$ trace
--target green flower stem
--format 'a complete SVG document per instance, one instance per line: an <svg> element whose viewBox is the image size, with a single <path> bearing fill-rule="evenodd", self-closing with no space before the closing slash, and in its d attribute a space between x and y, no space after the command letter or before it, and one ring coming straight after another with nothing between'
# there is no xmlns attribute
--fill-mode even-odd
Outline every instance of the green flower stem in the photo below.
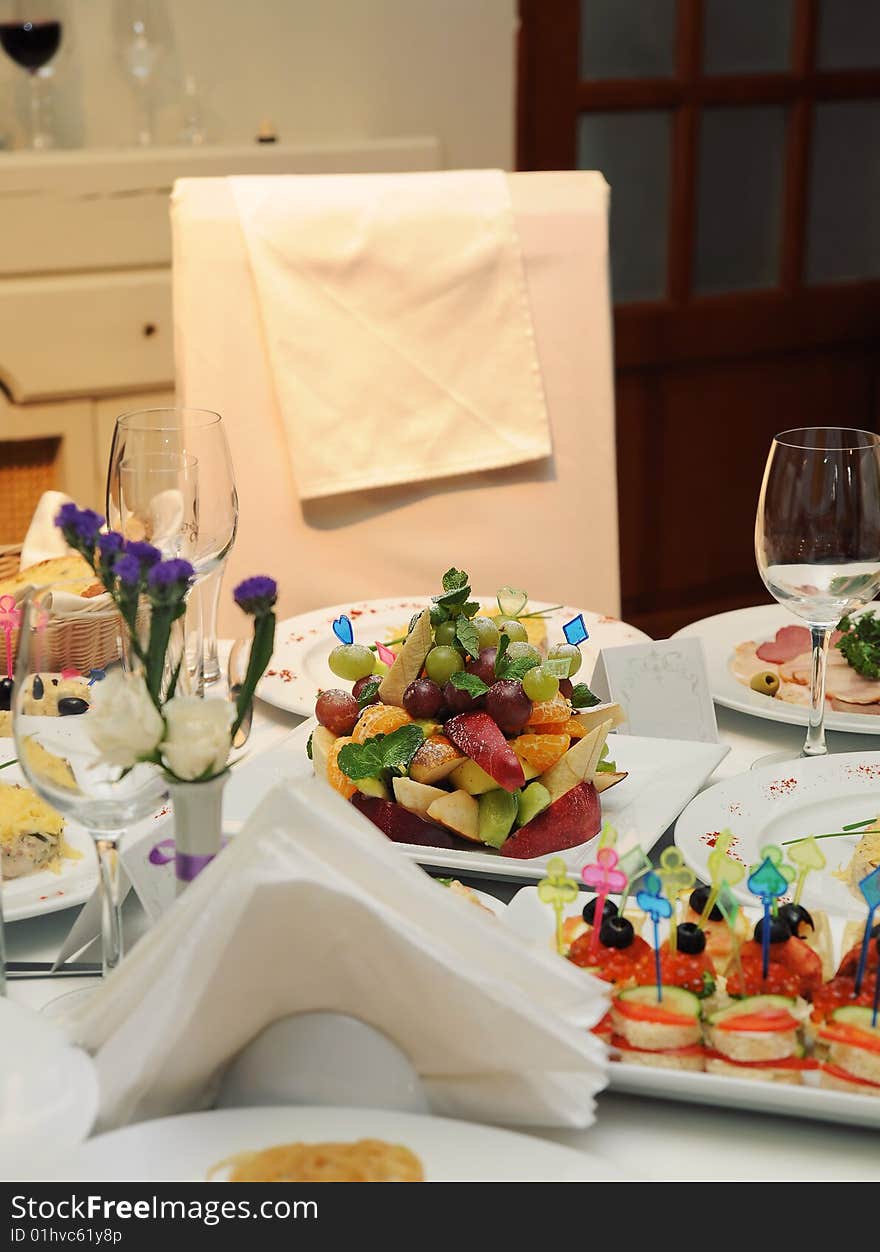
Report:
<svg viewBox="0 0 880 1252"><path fill-rule="evenodd" d="M393 645L406 642L407 635L399 638L393 639L386 642L381 646L389 647ZM375 652L378 652L378 644L372 644L368 645L369 649Z"/></svg>
<svg viewBox="0 0 880 1252"><path fill-rule="evenodd" d="M4 769L10 766L17 764L17 759L12 759L0 765L0 770Z"/></svg>
<svg viewBox="0 0 880 1252"><path fill-rule="evenodd" d="M252 703L256 687L267 667L273 653L276 622L275 612L270 612L255 618L253 639L246 674L236 701L236 717L231 730L230 739L234 739Z"/></svg>

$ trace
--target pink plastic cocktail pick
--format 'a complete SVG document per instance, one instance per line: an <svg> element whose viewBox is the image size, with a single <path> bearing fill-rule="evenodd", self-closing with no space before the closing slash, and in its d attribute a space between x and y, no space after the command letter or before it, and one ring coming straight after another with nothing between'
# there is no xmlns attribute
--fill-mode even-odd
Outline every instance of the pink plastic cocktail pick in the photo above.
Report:
<svg viewBox="0 0 880 1252"><path fill-rule="evenodd" d="M596 892L596 901L593 930L591 937L591 957L596 957L598 952L599 937L605 902L610 893L623 893L627 884L627 875L617 867L619 858L616 850L609 845L598 849L596 862L582 869L581 876L585 884Z"/></svg>
<svg viewBox="0 0 880 1252"><path fill-rule="evenodd" d="M387 665L392 665L396 659L396 654L384 645L378 641L374 641L376 642L377 655L382 662Z"/></svg>
<svg viewBox="0 0 880 1252"><path fill-rule="evenodd" d="M19 627L22 613L13 596L4 594L0 599L0 630L4 631L5 641L6 676L10 680L13 676L12 653L12 634Z"/></svg>

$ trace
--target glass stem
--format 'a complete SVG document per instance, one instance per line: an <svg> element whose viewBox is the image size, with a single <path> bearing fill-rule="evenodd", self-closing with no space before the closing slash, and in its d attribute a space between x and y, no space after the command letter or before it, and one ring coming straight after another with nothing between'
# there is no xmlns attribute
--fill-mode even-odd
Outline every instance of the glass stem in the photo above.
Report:
<svg viewBox="0 0 880 1252"><path fill-rule="evenodd" d="M811 698L808 728L802 756L819 756L827 753L824 728L826 668L827 655L831 632L829 628L811 625L812 656L811 663Z"/></svg>
<svg viewBox="0 0 880 1252"><path fill-rule="evenodd" d="M43 103L43 86L37 73L29 73L29 85L31 132L31 148L38 150L43 150L52 146L50 137L44 128Z"/></svg>
<svg viewBox="0 0 880 1252"><path fill-rule="evenodd" d="M218 656L217 623L220 595L225 568L225 564L221 564L218 568L205 577L199 585L199 592L202 598L202 630L204 645L204 683L206 687L215 686L221 679L221 669Z"/></svg>
<svg viewBox="0 0 880 1252"><path fill-rule="evenodd" d="M102 903L102 955L103 975L105 976L120 964L123 954L123 942L120 893L119 886L119 859L117 847L117 836L96 837L96 846L99 860Z"/></svg>

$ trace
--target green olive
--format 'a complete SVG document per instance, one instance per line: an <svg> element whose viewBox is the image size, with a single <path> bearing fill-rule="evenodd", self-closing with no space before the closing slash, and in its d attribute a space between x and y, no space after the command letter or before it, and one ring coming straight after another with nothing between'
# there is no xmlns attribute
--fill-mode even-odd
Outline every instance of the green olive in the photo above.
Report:
<svg viewBox="0 0 880 1252"><path fill-rule="evenodd" d="M750 681L750 688L755 691L773 697L778 692L780 684L780 680L777 674L772 671L762 671L754 674Z"/></svg>

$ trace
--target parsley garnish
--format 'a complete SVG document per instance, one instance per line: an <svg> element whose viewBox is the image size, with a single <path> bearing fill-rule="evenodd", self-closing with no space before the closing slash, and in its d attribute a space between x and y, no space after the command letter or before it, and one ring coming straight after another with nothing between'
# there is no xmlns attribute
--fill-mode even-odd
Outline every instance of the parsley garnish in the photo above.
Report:
<svg viewBox="0 0 880 1252"><path fill-rule="evenodd" d="M402 775L406 773L412 759L424 740L423 730L414 724L407 724L387 735L379 735L369 738L360 744L348 743L338 753L337 762L340 769L346 776L355 781L370 777L379 777L386 771Z"/></svg>
<svg viewBox="0 0 880 1252"><path fill-rule="evenodd" d="M874 611L866 611L856 621L846 615L838 624L838 629L845 632L836 644L850 666L858 673L868 679L875 680L880 679L880 624Z"/></svg>

